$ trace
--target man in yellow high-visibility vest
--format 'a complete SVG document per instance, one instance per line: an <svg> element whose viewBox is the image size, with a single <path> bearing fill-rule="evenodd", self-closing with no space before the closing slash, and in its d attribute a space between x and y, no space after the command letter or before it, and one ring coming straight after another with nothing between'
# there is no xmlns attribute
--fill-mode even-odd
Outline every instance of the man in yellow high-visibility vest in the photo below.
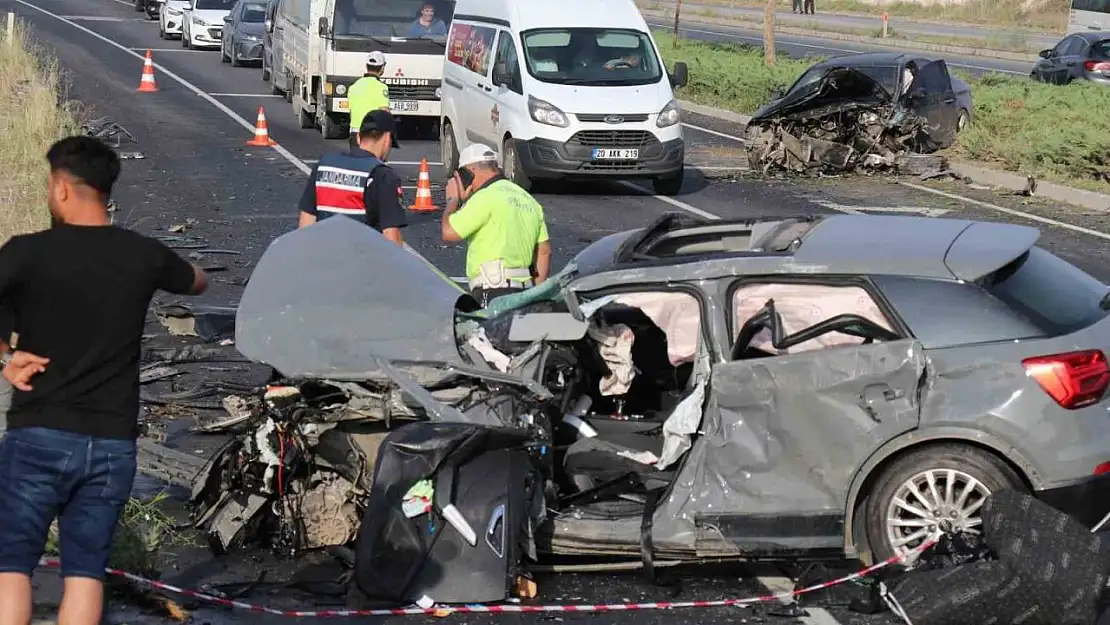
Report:
<svg viewBox="0 0 1110 625"><path fill-rule="evenodd" d="M351 149L358 148L358 131L366 115L373 110L389 110L389 97L388 86L379 79L384 73L386 62L384 54L379 51L372 51L368 57L365 75L349 87L347 96L350 116L349 133ZM392 147L399 147L394 140Z"/></svg>

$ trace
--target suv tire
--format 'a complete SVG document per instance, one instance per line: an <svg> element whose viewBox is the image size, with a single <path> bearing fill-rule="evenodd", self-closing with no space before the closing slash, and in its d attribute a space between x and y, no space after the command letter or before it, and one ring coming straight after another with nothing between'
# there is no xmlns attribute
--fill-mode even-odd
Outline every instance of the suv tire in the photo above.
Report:
<svg viewBox="0 0 1110 625"><path fill-rule="evenodd" d="M966 518L972 521L971 529L981 531L981 499L993 492L1010 488L1025 491L1025 486L1019 476L1003 461L990 453L969 445L957 443L943 443L911 451L890 464L877 479L869 493L863 510L866 532L875 563L896 555L896 548L892 543L890 532L899 532L904 536L925 528L888 526L888 511L892 510L895 499L912 490L911 484L927 484L918 488L928 501L931 497L928 479L931 474L940 502L945 503L946 494L945 487L949 474L955 477L952 493L953 502L958 503L968 484L967 478L974 480L963 506L953 506L948 510L938 510L935 518L930 514L926 518L902 508L899 517L909 522L922 521L935 522L933 531L955 522L955 529L961 529L960 510L967 512ZM932 513L922 501L915 498L906 503L922 512ZM953 511L957 513L957 519L950 518Z"/></svg>

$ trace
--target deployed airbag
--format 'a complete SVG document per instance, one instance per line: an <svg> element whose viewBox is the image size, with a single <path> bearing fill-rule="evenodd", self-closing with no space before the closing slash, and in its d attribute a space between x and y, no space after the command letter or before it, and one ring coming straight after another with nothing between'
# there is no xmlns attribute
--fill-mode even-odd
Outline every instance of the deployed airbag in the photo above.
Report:
<svg viewBox="0 0 1110 625"><path fill-rule="evenodd" d="M760 312L769 300L774 300L776 310L782 318L785 334L790 335L842 314L854 314L865 318L885 329L891 329L891 325L869 294L862 288L853 286L843 287L803 284L760 284L742 287L735 292L733 299L736 323L734 327L739 328L748 320ZM837 332L830 332L782 351L787 354L792 354L847 345L856 345L862 343L863 339ZM771 343L771 334L769 330L764 330L753 339L751 346L759 350L770 353L780 353Z"/></svg>

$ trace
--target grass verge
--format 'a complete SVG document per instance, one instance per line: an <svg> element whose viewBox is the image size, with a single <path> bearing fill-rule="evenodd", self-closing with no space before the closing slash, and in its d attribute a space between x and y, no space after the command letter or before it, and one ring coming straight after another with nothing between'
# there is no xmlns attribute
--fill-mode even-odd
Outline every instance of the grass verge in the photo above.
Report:
<svg viewBox="0 0 1110 625"><path fill-rule="evenodd" d="M1026 78L991 73L977 78L961 75L971 86L974 101L973 124L960 134L957 145L947 151L950 155L995 165L1007 170L1033 174L1040 178L1110 193L1110 115L1110 89L1080 81L1064 87L1034 82ZM681 98L750 115L778 89L787 87L806 69L819 59L797 60L779 54L775 68L765 66L763 49L740 44L712 43L679 38L676 46L672 33L657 30L654 34L664 59L670 67L674 61L686 61L690 69L690 83L678 92Z"/></svg>
<svg viewBox="0 0 1110 625"><path fill-rule="evenodd" d="M0 137L0 169L4 174L0 179L0 244L16 234L39 230L49 225L49 215L46 207L45 184L48 167L44 157L46 151L54 141L75 131L78 125L74 113L60 102L62 86L58 63L32 41L27 30L18 22L12 40L7 40L0 15Z"/></svg>
<svg viewBox="0 0 1110 625"><path fill-rule="evenodd" d="M1069 20L1070 0L968 0L962 3L922 3L898 0L882 3L865 0L814 0L817 15L838 13L879 17L885 12L889 14L891 21L895 22L899 19L946 22L964 25L971 24L1003 28L1020 28L1040 33L1062 34L1066 29ZM763 0L689 0L695 4L741 7L765 7ZM792 0L777 0L778 10L791 11ZM673 5L673 0L660 0L663 5Z"/></svg>

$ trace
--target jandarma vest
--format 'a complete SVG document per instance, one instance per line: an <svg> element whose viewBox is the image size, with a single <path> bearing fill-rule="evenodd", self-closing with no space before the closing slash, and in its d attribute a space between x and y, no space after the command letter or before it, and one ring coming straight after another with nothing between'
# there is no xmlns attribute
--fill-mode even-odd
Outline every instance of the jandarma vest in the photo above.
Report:
<svg viewBox="0 0 1110 625"><path fill-rule="evenodd" d="M349 153L327 153L320 158L315 181L317 221L336 214L342 214L357 218L364 218L367 224L379 230L380 217L378 207L366 207L364 192L372 181L373 172L379 167L385 165L381 160L370 154L355 156Z"/></svg>

